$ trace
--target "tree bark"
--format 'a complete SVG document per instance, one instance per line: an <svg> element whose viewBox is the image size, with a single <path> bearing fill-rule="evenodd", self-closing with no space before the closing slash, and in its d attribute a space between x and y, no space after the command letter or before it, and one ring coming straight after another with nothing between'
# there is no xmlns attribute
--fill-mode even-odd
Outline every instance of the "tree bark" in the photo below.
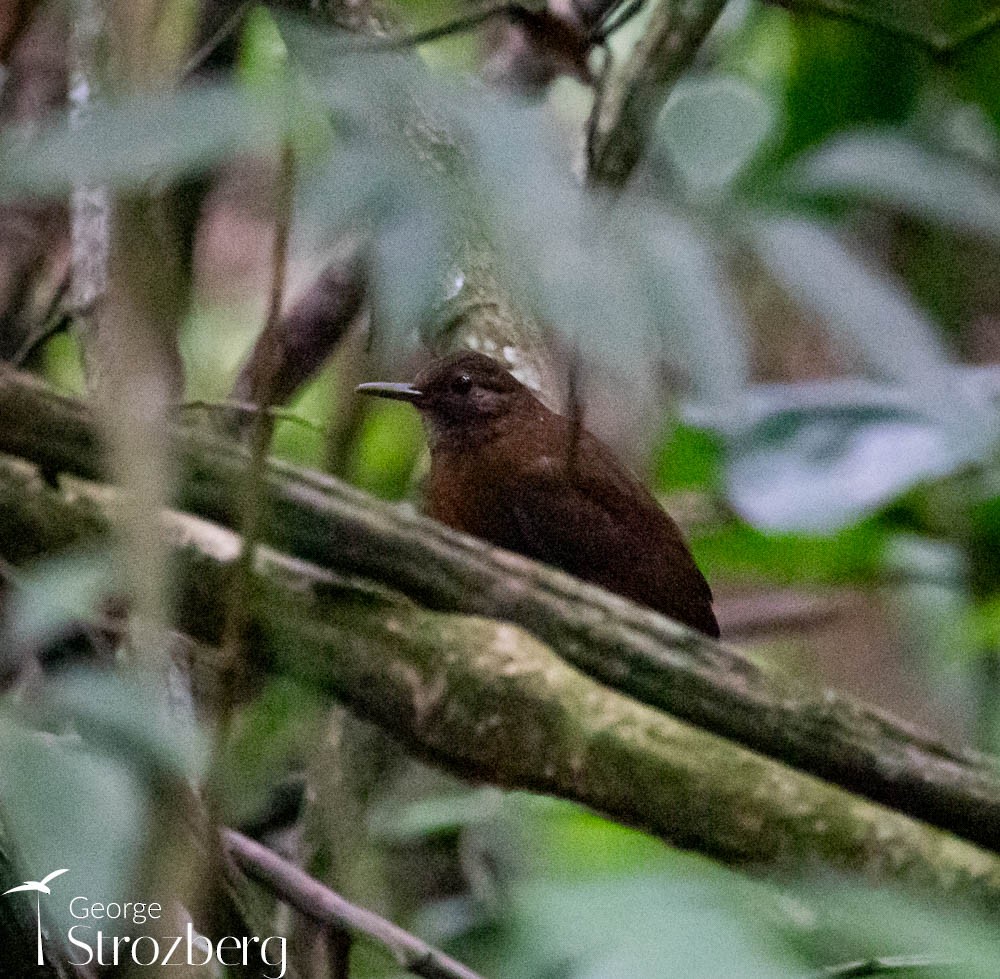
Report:
<svg viewBox="0 0 1000 979"><path fill-rule="evenodd" d="M822 867L903 884L920 891L953 894L995 908L1000 888L1000 859L969 844L652 709L583 675L523 629L505 622L426 609L382 585L334 573L299 559L261 548L253 577L257 668L313 684L388 731L414 753L463 776L511 789L528 789L574 801L682 847L762 875L803 875ZM30 464L0 459L0 538L11 562L107 532L117 502L116 490L67 480L65 490L51 487ZM181 588L177 625L204 644L220 641L224 613L217 602L240 548L234 533L186 514L166 513L162 522ZM193 646L192 675L200 691L210 697L217 655L207 644Z"/></svg>
<svg viewBox="0 0 1000 979"><path fill-rule="evenodd" d="M595 587L527 559L501 551L353 489L332 478L272 461L265 474L268 517L262 539L280 549L329 568L374 578L431 608L506 620L527 629L577 667L613 687L697 725L995 850L1000 844L1000 778L993 762L970 751L954 749L878 710L840 694L809 689L757 667L738 652ZM33 379L5 368L0 371L0 450L25 457L50 472L67 472L90 479L101 477L93 427L84 408L75 400L58 397ZM229 526L238 526L241 483L248 459L240 447L196 432L177 430L181 463L180 506Z"/></svg>

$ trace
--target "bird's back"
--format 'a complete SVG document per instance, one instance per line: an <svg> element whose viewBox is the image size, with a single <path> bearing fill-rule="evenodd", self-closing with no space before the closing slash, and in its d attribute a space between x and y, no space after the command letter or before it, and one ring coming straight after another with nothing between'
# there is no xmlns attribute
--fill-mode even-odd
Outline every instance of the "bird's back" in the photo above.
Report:
<svg viewBox="0 0 1000 979"><path fill-rule="evenodd" d="M506 549L538 559L676 619L713 637L719 635L710 588L696 565L678 527L636 477L625 469L606 446L587 432L543 408L522 419L508 431L488 440L437 446L433 453L427 505L430 516Z"/></svg>

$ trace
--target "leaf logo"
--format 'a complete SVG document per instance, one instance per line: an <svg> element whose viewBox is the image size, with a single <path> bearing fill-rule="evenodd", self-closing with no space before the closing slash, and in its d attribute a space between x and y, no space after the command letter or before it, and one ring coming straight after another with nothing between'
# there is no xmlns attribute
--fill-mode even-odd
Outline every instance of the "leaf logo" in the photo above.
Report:
<svg viewBox="0 0 1000 979"><path fill-rule="evenodd" d="M67 872L69 868L63 868L50 873L40 881L27 881L21 885L11 888L4 892L4 896L16 892L35 891L36 897L37 958L38 966L44 966L40 912L40 897L42 893L51 894L48 884L57 877Z"/></svg>

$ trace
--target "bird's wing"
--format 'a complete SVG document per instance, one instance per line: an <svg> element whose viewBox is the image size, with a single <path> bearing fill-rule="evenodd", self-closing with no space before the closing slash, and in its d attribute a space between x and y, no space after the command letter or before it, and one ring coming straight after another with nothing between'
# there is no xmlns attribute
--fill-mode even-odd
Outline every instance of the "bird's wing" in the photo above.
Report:
<svg viewBox="0 0 1000 979"><path fill-rule="evenodd" d="M588 465L567 470L567 460L557 455L539 456L532 466L519 469L516 487L511 487L512 511L519 540L508 545L684 622L709 634L719 635L711 606L712 592L695 564L679 529L653 498L596 439L583 432L579 452L586 453Z"/></svg>
<svg viewBox="0 0 1000 979"><path fill-rule="evenodd" d="M26 891L36 891L40 889L39 882L32 881L9 889L3 893L4 895L15 892Z"/></svg>
<svg viewBox="0 0 1000 979"><path fill-rule="evenodd" d="M57 877L69 871L69 868L63 868L50 873L39 882L41 886L44 886Z"/></svg>

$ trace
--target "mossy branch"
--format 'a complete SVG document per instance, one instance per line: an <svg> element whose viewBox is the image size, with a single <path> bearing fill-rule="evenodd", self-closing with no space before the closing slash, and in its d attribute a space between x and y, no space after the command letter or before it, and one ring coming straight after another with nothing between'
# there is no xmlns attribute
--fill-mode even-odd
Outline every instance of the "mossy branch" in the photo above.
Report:
<svg viewBox="0 0 1000 979"><path fill-rule="evenodd" d="M694 724L993 849L1000 845L1000 778L992 760L949 747L887 715L843 695L804 688L752 664L737 651L595 587L521 557L495 549L410 512L376 500L329 477L272 461L264 473L267 514L261 540L291 555L337 571L374 579L431 609L486 617L519 625L558 652L561 657L606 684ZM85 409L75 400L58 397L27 376L7 369L0 370L0 450L26 458L48 471L100 479L94 431ZM228 526L237 526L240 481L245 477L248 456L240 447L196 432L176 430L182 473L180 507Z"/></svg>
<svg viewBox="0 0 1000 979"><path fill-rule="evenodd" d="M389 589L262 548L255 569L255 604L260 661L268 672L295 677L339 698L398 738L410 750L460 775L511 789L529 789L574 801L671 843L761 875L802 875L823 868L890 881L924 892L948 893L988 906L1000 893L1000 857L652 709L585 676L520 627L490 619L428 610ZM0 459L0 536L13 560L28 546L45 551L83 536L107 532L117 503L115 490L67 481L64 490L52 488L30 464ZM162 521L182 586L177 624L204 644L193 649L192 677L210 691L223 620L218 600L239 552L239 538L228 530L186 514L166 512Z"/></svg>

